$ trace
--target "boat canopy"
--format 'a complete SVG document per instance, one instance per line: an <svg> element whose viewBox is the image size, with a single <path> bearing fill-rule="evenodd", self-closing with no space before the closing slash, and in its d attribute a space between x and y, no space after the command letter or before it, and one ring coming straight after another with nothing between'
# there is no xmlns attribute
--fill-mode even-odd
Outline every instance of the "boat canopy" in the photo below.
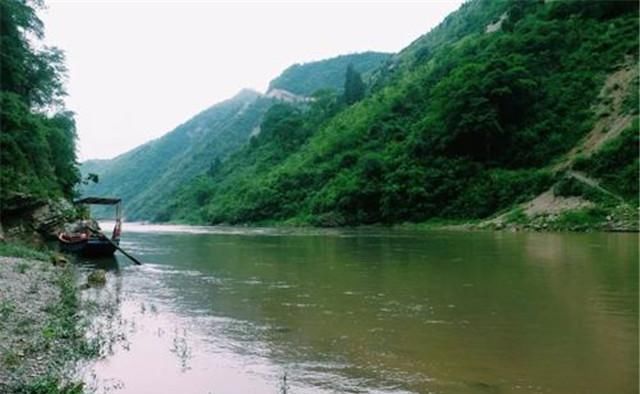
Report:
<svg viewBox="0 0 640 394"><path fill-rule="evenodd" d="M75 204L86 204L107 205L112 205L119 204L122 200L119 198L97 197L84 197L84 198L77 200L74 201Z"/></svg>

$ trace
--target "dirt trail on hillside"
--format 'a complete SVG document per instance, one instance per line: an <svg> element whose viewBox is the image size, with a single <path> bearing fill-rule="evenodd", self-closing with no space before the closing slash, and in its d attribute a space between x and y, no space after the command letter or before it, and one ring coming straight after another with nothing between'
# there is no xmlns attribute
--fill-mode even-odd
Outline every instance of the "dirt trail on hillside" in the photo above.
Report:
<svg viewBox="0 0 640 394"><path fill-rule="evenodd" d="M624 198L602 187L596 179L590 178L586 174L570 170L576 158L580 155L587 157L597 151L607 142L615 138L631 125L634 115L624 113L624 103L629 93L629 88L633 83L634 79L638 77L638 66L632 59L626 59L625 64L620 68L608 76L598 96L598 103L592 108L598 119L590 132L572 149L565 155L563 159L552 167L553 172L567 171L566 175L624 203ZM555 196L551 188L527 203L521 205L528 215L547 214L555 214L563 211L587 207L594 204L580 197L567 197Z"/></svg>
<svg viewBox="0 0 640 394"><path fill-rule="evenodd" d="M600 149L606 142L620 135L622 131L629 127L633 119L633 115L624 113L623 104L628 95L628 88L638 76L638 68L636 63L627 61L624 66L607 77L605 83L598 96L598 103L592 111L599 117L591 131L584 137L582 141L569 151L561 161L552 167L553 172L563 171L570 167L578 155L588 156Z"/></svg>
<svg viewBox="0 0 640 394"><path fill-rule="evenodd" d="M638 76L638 66L634 59L628 58L620 68L608 76L598 96L598 102L592 109L598 118L590 132L557 163L552 166L551 170L556 173L566 172L566 176L570 177L615 198L623 204L625 200L620 196L602 187L597 179L590 178L585 173L569 170L578 156L589 156L600 149L606 142L615 138L631 125L634 115L624 114L624 103L629 94L629 88ZM570 197L556 196L551 188L529 201L520 205L526 215L532 217L539 215L555 215L564 211L592 207L593 203L581 197ZM508 212L487 221L486 224L494 224L503 222L510 213Z"/></svg>
<svg viewBox="0 0 640 394"><path fill-rule="evenodd" d="M601 192L614 198L621 202L625 202L624 198L617 194L601 186L599 181L595 179L589 177L585 174L581 172L573 171L568 171L567 176L571 177L591 187L596 189Z"/></svg>

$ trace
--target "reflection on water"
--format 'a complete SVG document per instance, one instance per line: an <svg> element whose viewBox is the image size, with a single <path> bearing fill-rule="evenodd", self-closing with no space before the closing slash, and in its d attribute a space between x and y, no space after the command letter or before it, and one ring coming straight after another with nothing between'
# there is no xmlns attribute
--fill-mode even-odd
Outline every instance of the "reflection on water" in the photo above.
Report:
<svg viewBox="0 0 640 394"><path fill-rule="evenodd" d="M415 393L533 393L638 392L638 234L570 234L431 232L364 230L340 231L127 225L121 245L146 263L134 267L122 256L92 264L109 270L107 287L87 290L82 295L101 311L94 324L94 335L104 341L105 357L84 367L82 374L87 384L100 392L129 393L322 393L326 392Z"/></svg>

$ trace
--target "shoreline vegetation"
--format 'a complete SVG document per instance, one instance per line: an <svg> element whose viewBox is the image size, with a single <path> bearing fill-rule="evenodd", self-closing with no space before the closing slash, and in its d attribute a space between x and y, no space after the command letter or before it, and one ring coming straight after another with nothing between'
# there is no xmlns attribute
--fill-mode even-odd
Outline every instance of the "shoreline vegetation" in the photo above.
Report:
<svg viewBox="0 0 640 394"><path fill-rule="evenodd" d="M263 227L285 228L338 229L370 229L381 228L388 229L425 231L438 230L473 231L498 231L563 232L625 232L636 233L640 232L638 218L638 212L631 206L619 206L616 210L615 216L599 208L588 208L565 211L555 214L529 217L518 207L509 210L495 218L484 220L461 220L436 218L416 223L410 222L386 224L382 223L366 224L351 226L347 225L335 226L318 226L298 218L282 221L267 221L231 224L227 223L209 224L180 221L162 222L139 222L145 224L199 226Z"/></svg>
<svg viewBox="0 0 640 394"><path fill-rule="evenodd" d="M42 249L37 249L22 243L4 240L0 244L0 392L23 394L79 394L84 392L84 384L74 380L74 365L83 359L98 357L99 345L97 341L87 339L86 334L87 323L81 316L81 304L73 265L64 257Z"/></svg>

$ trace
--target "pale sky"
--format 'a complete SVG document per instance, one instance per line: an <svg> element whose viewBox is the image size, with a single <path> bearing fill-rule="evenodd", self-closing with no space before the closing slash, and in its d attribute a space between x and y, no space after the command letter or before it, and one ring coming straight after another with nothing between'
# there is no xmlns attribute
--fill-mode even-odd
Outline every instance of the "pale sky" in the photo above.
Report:
<svg viewBox="0 0 640 394"><path fill-rule="evenodd" d="M446 15L458 8L462 0L425 1L421 2L311 1L282 2L156 1L51 1L40 14L45 25L46 43L64 49L69 73L67 107L76 113L79 142L79 159L111 158L170 131L197 113L233 95L244 87L265 92L269 81L290 65L366 50L397 52L439 23Z"/></svg>

